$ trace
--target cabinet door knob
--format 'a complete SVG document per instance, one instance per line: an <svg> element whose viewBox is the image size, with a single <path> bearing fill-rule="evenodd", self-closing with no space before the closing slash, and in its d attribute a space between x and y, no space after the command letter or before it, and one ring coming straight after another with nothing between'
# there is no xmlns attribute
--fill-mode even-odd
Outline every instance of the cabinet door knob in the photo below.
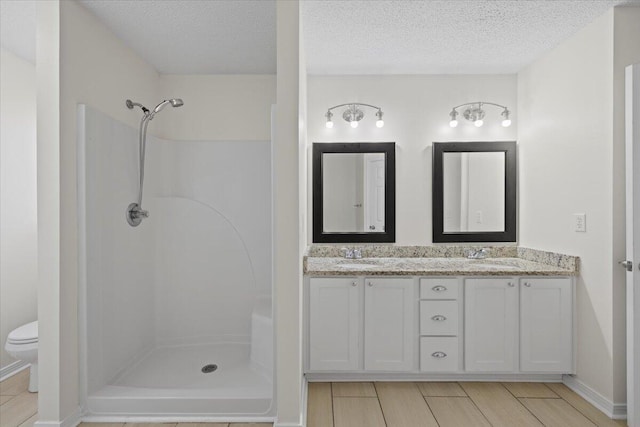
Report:
<svg viewBox="0 0 640 427"><path fill-rule="evenodd" d="M443 321L447 319L445 316L441 315L436 315L430 318L434 321Z"/></svg>
<svg viewBox="0 0 640 427"><path fill-rule="evenodd" d="M516 285L512 282L508 282L508 286L510 287L514 287Z"/></svg>
<svg viewBox="0 0 640 427"><path fill-rule="evenodd" d="M531 283L529 282L524 282L524 286L526 287L530 287L531 285Z"/></svg>
<svg viewBox="0 0 640 427"><path fill-rule="evenodd" d="M354 281L350 284L355 287L356 285L357 287L357 282L355 281Z"/></svg>
<svg viewBox="0 0 640 427"><path fill-rule="evenodd" d="M438 285L431 288L435 292L442 292L447 290L446 286Z"/></svg>
<svg viewBox="0 0 640 427"><path fill-rule="evenodd" d="M371 282L369 282L367 283L369 287L372 287L373 285L373 283Z"/></svg>
<svg viewBox="0 0 640 427"><path fill-rule="evenodd" d="M448 355L446 353L439 351L432 353L432 357L437 358L444 358Z"/></svg>

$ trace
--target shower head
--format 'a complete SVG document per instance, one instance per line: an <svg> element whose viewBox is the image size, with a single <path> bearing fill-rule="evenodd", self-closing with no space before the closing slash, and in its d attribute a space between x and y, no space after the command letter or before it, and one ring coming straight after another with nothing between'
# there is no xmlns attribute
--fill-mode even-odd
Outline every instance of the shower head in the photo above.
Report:
<svg viewBox="0 0 640 427"><path fill-rule="evenodd" d="M179 107L183 105L183 101L180 99L172 99L168 100L165 100L159 104L155 107L152 114L155 114L162 110L166 105L171 104L173 108L174 107Z"/></svg>
<svg viewBox="0 0 640 427"><path fill-rule="evenodd" d="M146 107L139 103L131 101L132 100L128 99L127 98L126 103L127 108L132 109L136 106L140 107L145 114L149 113L149 111Z"/></svg>

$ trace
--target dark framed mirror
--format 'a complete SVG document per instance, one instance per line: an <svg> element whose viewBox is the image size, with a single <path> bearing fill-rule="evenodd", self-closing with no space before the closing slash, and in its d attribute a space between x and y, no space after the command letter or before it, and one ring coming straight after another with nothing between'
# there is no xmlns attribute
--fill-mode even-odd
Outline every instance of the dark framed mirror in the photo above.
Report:
<svg viewBox="0 0 640 427"><path fill-rule="evenodd" d="M395 242L395 142L375 143L359 143L314 143L312 164L313 184L313 243L367 243Z"/></svg>
<svg viewBox="0 0 640 427"><path fill-rule="evenodd" d="M517 162L515 141L493 141L489 142L433 142L433 177L432 181L433 243L460 242L515 242L517 223Z"/></svg>

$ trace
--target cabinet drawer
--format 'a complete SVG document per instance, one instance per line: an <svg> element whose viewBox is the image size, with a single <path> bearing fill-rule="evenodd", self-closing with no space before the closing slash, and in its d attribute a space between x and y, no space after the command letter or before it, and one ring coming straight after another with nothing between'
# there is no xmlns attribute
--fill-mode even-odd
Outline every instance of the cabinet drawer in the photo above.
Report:
<svg viewBox="0 0 640 427"><path fill-rule="evenodd" d="M458 335L458 301L420 301L420 335L445 336L454 336Z"/></svg>
<svg viewBox="0 0 640 427"><path fill-rule="evenodd" d="M434 372L453 372L458 371L458 337L420 337L420 370Z"/></svg>
<svg viewBox="0 0 640 427"><path fill-rule="evenodd" d="M420 280L420 299L457 299L459 291L459 280L455 278L424 278Z"/></svg>

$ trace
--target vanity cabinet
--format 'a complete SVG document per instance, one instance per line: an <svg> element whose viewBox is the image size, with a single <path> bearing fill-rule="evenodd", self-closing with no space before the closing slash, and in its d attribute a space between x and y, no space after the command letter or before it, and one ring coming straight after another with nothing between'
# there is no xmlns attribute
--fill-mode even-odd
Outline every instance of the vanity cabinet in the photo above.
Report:
<svg viewBox="0 0 640 427"><path fill-rule="evenodd" d="M573 293L571 278L524 278L518 279L508 278L503 279L495 278L465 279L465 370L472 372L572 373L572 355Z"/></svg>
<svg viewBox="0 0 640 427"><path fill-rule="evenodd" d="M465 370L471 372L512 372L517 369L516 360L516 349L518 326L518 283L516 278L478 278L465 280Z"/></svg>
<svg viewBox="0 0 640 427"><path fill-rule="evenodd" d="M461 372L460 358L462 354L461 347L461 316L462 312L460 308L461 298L460 287L461 282L456 278L433 277L420 279L420 300L419 304L420 310L419 322L420 328L420 370L426 372Z"/></svg>
<svg viewBox="0 0 640 427"><path fill-rule="evenodd" d="M362 288L360 279L354 278L311 278L310 282L309 327L309 366L311 370L325 371L353 371L361 369L360 362L360 348L359 340L360 332L361 292Z"/></svg>
<svg viewBox="0 0 640 427"><path fill-rule="evenodd" d="M521 278L520 286L520 371L525 372L566 373L571 371L573 342L572 338L573 304L572 284L570 278Z"/></svg>
<svg viewBox="0 0 640 427"><path fill-rule="evenodd" d="M308 278L306 330L306 372L316 379L332 380L348 373L359 380L370 380L371 376L393 380L409 374L421 379L426 375L435 375L445 379L492 375L496 377L518 375L569 374L574 372L574 280L570 277L533 276L427 277L314 277Z"/></svg>
<svg viewBox="0 0 640 427"><path fill-rule="evenodd" d="M409 371L413 369L414 315L414 308L415 302L414 291L415 287L413 279L405 279L365 278L364 297L364 369L372 371Z"/></svg>
<svg viewBox="0 0 640 427"><path fill-rule="evenodd" d="M374 278L311 278L310 283L309 306L309 368L313 371L357 371L363 369L369 371L410 371L413 367L415 330L414 326L415 312L414 279Z"/></svg>

